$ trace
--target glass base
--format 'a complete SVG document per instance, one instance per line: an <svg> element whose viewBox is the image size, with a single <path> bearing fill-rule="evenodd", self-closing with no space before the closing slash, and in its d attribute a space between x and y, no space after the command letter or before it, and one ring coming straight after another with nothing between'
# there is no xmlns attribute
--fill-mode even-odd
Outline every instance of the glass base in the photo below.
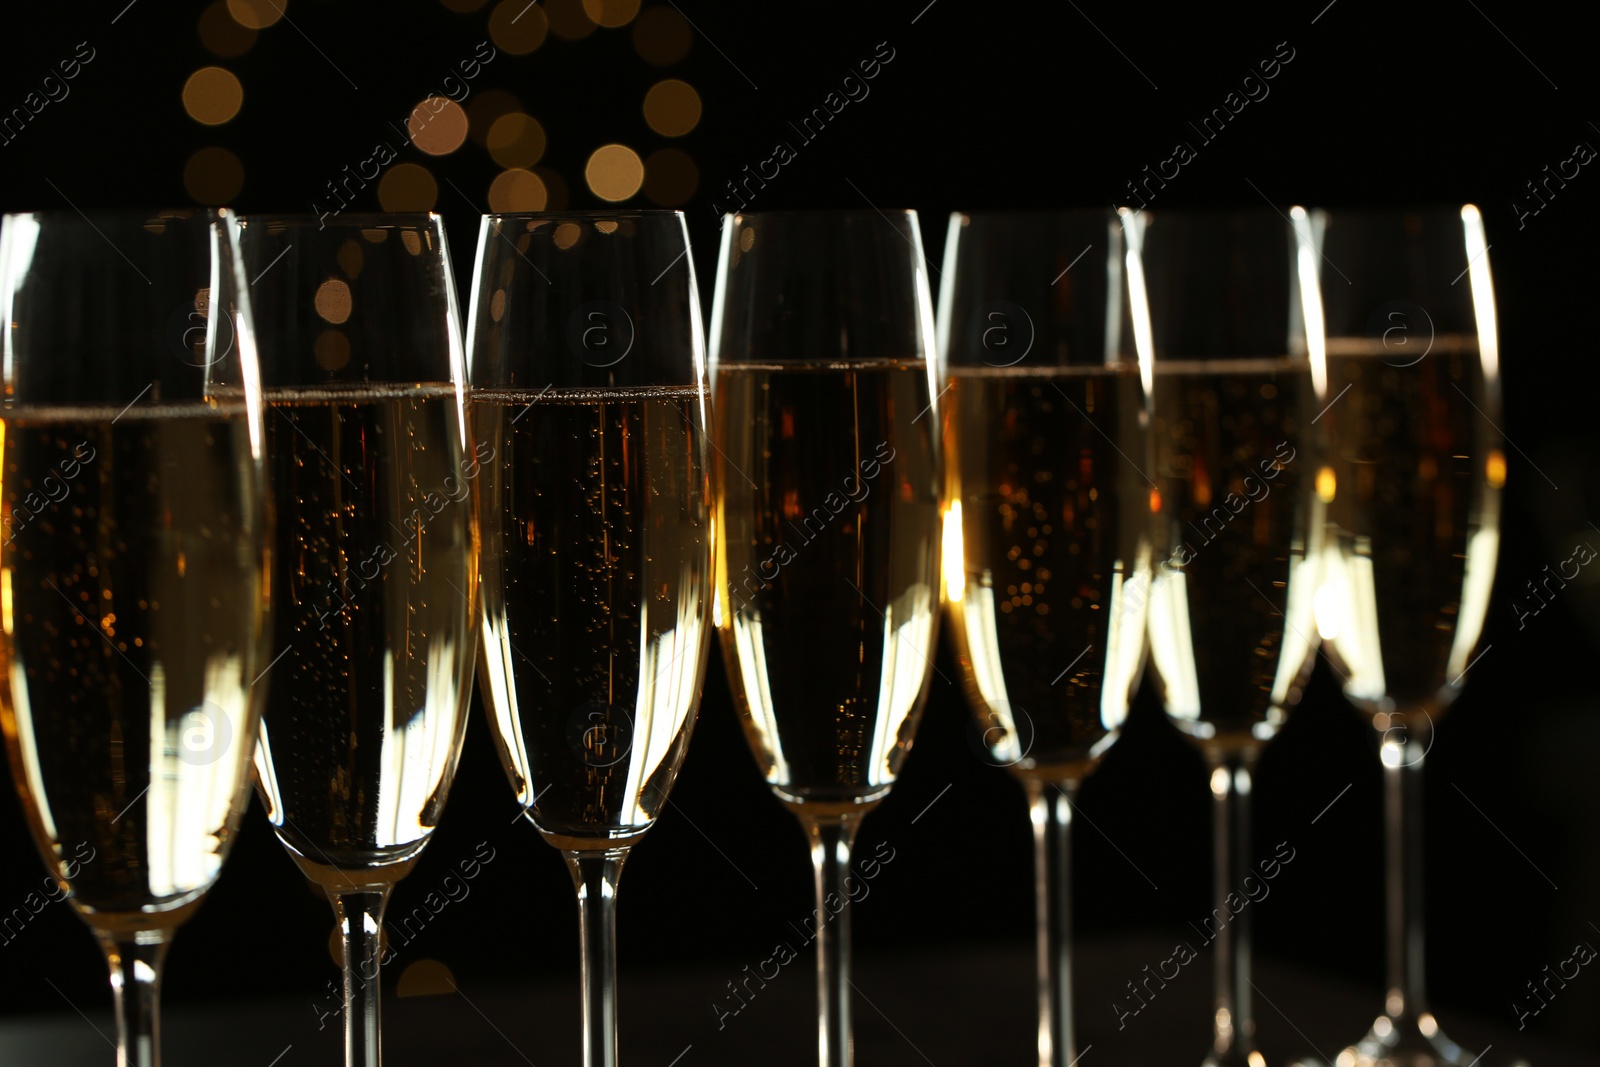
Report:
<svg viewBox="0 0 1600 1067"><path fill-rule="evenodd" d="M1379 1016L1363 1040L1339 1052L1333 1067L1473 1067L1479 1055L1464 1049L1444 1034L1431 1013L1424 1012L1418 1015Z"/></svg>

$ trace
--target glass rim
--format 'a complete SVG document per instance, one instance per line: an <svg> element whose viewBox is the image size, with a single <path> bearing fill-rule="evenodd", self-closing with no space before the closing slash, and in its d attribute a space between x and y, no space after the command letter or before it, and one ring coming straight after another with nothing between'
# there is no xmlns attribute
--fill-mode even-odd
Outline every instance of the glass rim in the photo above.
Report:
<svg viewBox="0 0 1600 1067"><path fill-rule="evenodd" d="M866 209L778 209L755 211L726 212L722 217L725 222L730 219L809 219L813 220L834 219L842 221L859 218L866 219L881 218L892 215L898 215L910 218L918 218L917 208L893 208L883 209L874 207Z"/></svg>
<svg viewBox="0 0 1600 1067"><path fill-rule="evenodd" d="M430 224L443 221L443 215L433 211L416 211L412 212L343 212L324 221L324 217L315 213L295 212L240 212L236 216L241 222L274 223L296 225L319 224L319 229L326 229L338 226L361 228L380 228L402 224L420 222Z"/></svg>
<svg viewBox="0 0 1600 1067"><path fill-rule="evenodd" d="M611 210L600 209L522 212L489 212L482 215L483 220L504 221L520 221L539 220L605 221L621 219L648 218L688 218L684 210L673 208L635 208Z"/></svg>
<svg viewBox="0 0 1600 1067"><path fill-rule="evenodd" d="M55 208L32 211L25 210L0 213L0 220L36 219L45 221L106 219L122 221L168 219L183 221L202 217L209 221L216 221L223 218L239 219L240 214L229 206L185 206L100 208L84 211L79 209Z"/></svg>

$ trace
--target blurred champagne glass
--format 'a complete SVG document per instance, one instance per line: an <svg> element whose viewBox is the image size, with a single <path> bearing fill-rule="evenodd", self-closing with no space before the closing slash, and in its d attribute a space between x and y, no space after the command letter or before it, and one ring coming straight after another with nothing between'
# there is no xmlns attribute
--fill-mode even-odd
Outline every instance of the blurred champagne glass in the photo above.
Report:
<svg viewBox="0 0 1600 1067"><path fill-rule="evenodd" d="M1127 234L1144 279L1154 360L1152 443L1157 502L1152 511L1155 570L1149 615L1151 658L1169 718L1200 750L1208 766L1213 797L1213 915L1203 926L1214 953L1213 1041L1206 1067L1264 1067L1255 1045L1251 971L1252 902L1277 858L1256 869L1250 830L1252 776L1261 747L1276 734L1299 697L1317 646L1312 614L1320 529L1315 493L1316 344L1320 344L1320 304L1305 211L1296 208L1232 213L1141 213L1129 219Z"/></svg>
<svg viewBox="0 0 1600 1067"><path fill-rule="evenodd" d="M0 402L0 505L7 529L0 547L0 717L14 778L37 846L81 918L95 931L110 967L118 1026L118 1062L125 1067L159 1067L158 1005L163 963L176 930L199 906L229 853L248 797L247 768L260 714L250 688L266 663L268 534L261 400L249 303L243 284L238 221L228 212L191 212L7 215L0 223L0 298L4 303L4 398Z"/></svg>
<svg viewBox="0 0 1600 1067"><path fill-rule="evenodd" d="M1383 1009L1365 1038L1338 1054L1338 1067L1469 1065L1477 1057L1446 1037L1427 1005L1424 977L1422 770L1439 719L1457 696L1476 657L1496 567L1506 458L1502 450L1497 322L1483 223L1476 207L1316 214L1325 305L1327 410L1318 427L1326 436L1326 462L1316 482L1327 505L1326 563L1315 616L1350 701L1370 720L1384 770L1388 986Z"/></svg>

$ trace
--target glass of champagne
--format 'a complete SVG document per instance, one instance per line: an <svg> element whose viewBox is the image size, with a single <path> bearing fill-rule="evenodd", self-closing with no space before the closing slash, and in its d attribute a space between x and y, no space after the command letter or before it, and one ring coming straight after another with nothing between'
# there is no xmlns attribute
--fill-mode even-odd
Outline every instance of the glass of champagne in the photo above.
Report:
<svg viewBox="0 0 1600 1067"><path fill-rule="evenodd" d="M1506 460L1502 448L1496 317L1483 223L1477 208L1318 214L1326 324L1326 411L1318 427L1326 436L1326 459L1316 482L1328 507L1322 584L1315 619L1343 679L1344 694L1372 722L1384 772L1388 952L1386 1004L1366 1037L1338 1055L1338 1066L1470 1064L1476 1057L1446 1037L1425 1002L1422 892L1421 773L1438 719L1459 693L1479 643L1496 566Z"/></svg>
<svg viewBox="0 0 1600 1067"><path fill-rule="evenodd" d="M967 697L991 760L1019 777L1026 789L1034 827L1039 998L1038 1054L1040 1067L1065 1067L1076 1059L1071 1011L1069 837L1073 793L1115 738L1143 669L1150 574L1147 396L1136 347L1121 217L1108 211L953 215L945 248L939 321L946 487L944 543L947 616Z"/></svg>
<svg viewBox="0 0 1600 1067"><path fill-rule="evenodd" d="M1207 1067L1263 1067L1255 1046L1250 963L1251 906L1282 856L1258 866L1250 842L1249 796L1256 757L1297 702L1316 647L1312 615L1319 526L1314 513L1314 389L1311 341L1319 341L1320 307L1306 212L1296 207L1289 212L1137 214L1127 224L1128 241L1143 275L1154 361L1152 444L1156 487L1151 512L1155 564L1149 613L1150 653L1169 719L1200 748L1208 766L1213 797L1213 912L1200 931L1214 953L1213 1045Z"/></svg>
<svg viewBox="0 0 1600 1067"><path fill-rule="evenodd" d="M847 1067L852 1061L849 1009L849 904L862 878L851 875L851 847L862 817L887 795L912 744L932 666L940 590L940 498L939 403L927 354L934 324L915 212L744 213L725 217L711 331L717 507L717 624L740 717L760 770L779 799L794 812L809 838L815 875L820 1064Z"/></svg>
<svg viewBox="0 0 1600 1067"><path fill-rule="evenodd" d="M476 641L477 529L472 498L479 464L464 411L465 375L458 315L443 223L436 215L343 215L339 218L251 215L242 219L244 260L258 317L269 467L276 510L273 657L255 764L258 791L278 838L305 876L328 896L342 937L347 1067L377 1067L380 1061L380 977L384 909L392 889L410 870L438 823L455 771L465 727Z"/></svg>
<svg viewBox="0 0 1600 1067"><path fill-rule="evenodd" d="M132 214L16 214L0 220L0 299L4 305L4 396L0 403L0 503L5 529L0 549L0 715L13 774L37 847L106 954L115 996L121 1066L159 1067L158 1001L163 961L177 928L198 908L228 854L248 798L247 768L260 714L249 688L266 663L268 537L261 399L236 219L229 213L196 210Z"/></svg>
<svg viewBox="0 0 1600 1067"><path fill-rule="evenodd" d="M482 221L469 318L469 344L477 437L487 455L479 507L484 540L480 677L499 753L524 814L566 859L579 898L581 949L586 1067L614 1067L617 1057L615 903L623 863L662 810L686 752L698 707L710 639L712 532L705 454L706 368L699 302L685 216L672 210L491 216Z"/></svg>

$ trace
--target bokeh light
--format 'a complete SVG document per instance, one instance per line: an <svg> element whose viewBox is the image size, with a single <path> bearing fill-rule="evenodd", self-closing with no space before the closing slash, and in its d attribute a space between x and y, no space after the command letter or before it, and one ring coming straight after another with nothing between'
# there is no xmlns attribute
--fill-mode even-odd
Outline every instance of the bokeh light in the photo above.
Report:
<svg viewBox="0 0 1600 1067"><path fill-rule="evenodd" d="M503 115L524 110L521 101L512 93L497 89L491 89L472 95L466 106L469 122L469 135L475 144L486 147L489 132L494 122Z"/></svg>
<svg viewBox="0 0 1600 1067"><path fill-rule="evenodd" d="M644 193L651 201L663 207L677 207L687 203L698 189L699 174L698 167L691 156L677 148L664 148L651 154L645 161Z"/></svg>
<svg viewBox="0 0 1600 1067"><path fill-rule="evenodd" d="M582 0L541 0L540 6L546 8L550 30L559 37L571 41L580 40L590 35L597 27L586 11Z"/></svg>
<svg viewBox="0 0 1600 1067"><path fill-rule="evenodd" d="M289 0L227 0L227 7L232 18L242 26L254 30L269 28L285 16Z"/></svg>
<svg viewBox="0 0 1600 1067"><path fill-rule="evenodd" d="M489 31L492 42L497 49L515 55L523 55L533 52L544 42L549 30L549 22L542 5L533 0L502 0L489 15Z"/></svg>
<svg viewBox="0 0 1600 1067"><path fill-rule="evenodd" d="M626 25L637 16L640 5L639 0L583 0L583 8L588 17L599 26L610 28L618 28Z"/></svg>
<svg viewBox="0 0 1600 1067"><path fill-rule="evenodd" d="M632 31L632 43L639 56L647 62L659 66L669 66L682 61L688 53L693 39L692 28L682 15L669 6L656 6L646 10L637 18Z"/></svg>
<svg viewBox="0 0 1600 1067"><path fill-rule="evenodd" d="M546 146L545 134L540 122L525 113L514 112L498 118L489 130L486 145L492 158L504 168L527 168L533 166L543 156Z"/></svg>
<svg viewBox="0 0 1600 1067"><path fill-rule="evenodd" d="M381 206L385 212L431 211L438 198L438 186L430 171L422 166L410 163L400 163L392 166L385 172L379 184L378 195Z"/></svg>
<svg viewBox="0 0 1600 1067"><path fill-rule="evenodd" d="M351 315L353 303L351 291L347 283L338 279L327 279L318 287L313 300L315 310L320 317L331 324L338 325L347 321Z"/></svg>
<svg viewBox="0 0 1600 1067"><path fill-rule="evenodd" d="M320 334L314 344L314 354L318 366L326 372L335 372L341 370L349 362L350 348L348 338L342 330L328 329Z"/></svg>
<svg viewBox="0 0 1600 1067"><path fill-rule="evenodd" d="M196 121L206 125L220 125L232 120L238 113L243 103L243 88L238 78L228 70L213 65L196 70L187 80L182 91L182 100L186 112Z"/></svg>
<svg viewBox="0 0 1600 1067"><path fill-rule="evenodd" d="M500 213L542 211L548 203L548 191L539 176L526 169L512 168L496 176L489 188L488 199L491 211Z"/></svg>
<svg viewBox="0 0 1600 1067"><path fill-rule="evenodd" d="M196 151L186 162L183 173L184 187L191 197L199 203L213 206L225 204L237 196L244 184L245 171L242 163L234 153L224 148L213 146Z"/></svg>
<svg viewBox="0 0 1600 1067"><path fill-rule="evenodd" d="M645 173L644 166L638 154L628 147L620 144L607 144L595 150L589 158L585 168L585 179L591 191L601 199L613 202L627 200L638 192L643 182Z"/></svg>
<svg viewBox="0 0 1600 1067"><path fill-rule="evenodd" d="M651 87L643 101L643 114L650 128L657 133L669 137L683 136L692 130L699 122L702 110L701 99L695 89L687 83L678 79L665 79Z"/></svg>
<svg viewBox="0 0 1600 1067"><path fill-rule="evenodd" d="M427 154L437 156L446 155L458 149L466 139L469 126L468 114L458 103L445 97L431 96L421 101L412 111L407 121L407 131L416 147Z"/></svg>
<svg viewBox="0 0 1600 1067"><path fill-rule="evenodd" d="M545 210L552 211L562 211L568 208L570 201L570 192L567 182L560 173L549 167L534 168L534 172L542 181L547 191L548 200Z"/></svg>
<svg viewBox="0 0 1600 1067"><path fill-rule="evenodd" d="M419 959L407 965L401 973L396 989L396 995L401 998L451 994L457 991L455 979L450 969L444 963L430 959Z"/></svg>
<svg viewBox="0 0 1600 1067"><path fill-rule="evenodd" d="M230 15L225 0L216 0L201 14L198 24L198 34L203 45L214 54L224 58L234 58L244 54L255 44L257 31L241 25Z"/></svg>
<svg viewBox="0 0 1600 1067"><path fill-rule="evenodd" d="M552 236L552 240L556 247L562 250L567 250L574 246L582 237L582 227L574 222L569 221L558 224Z"/></svg>
<svg viewBox="0 0 1600 1067"><path fill-rule="evenodd" d="M364 252L359 242L353 239L349 239L342 244L336 255L336 260L346 276L353 280L358 278L364 266Z"/></svg>

